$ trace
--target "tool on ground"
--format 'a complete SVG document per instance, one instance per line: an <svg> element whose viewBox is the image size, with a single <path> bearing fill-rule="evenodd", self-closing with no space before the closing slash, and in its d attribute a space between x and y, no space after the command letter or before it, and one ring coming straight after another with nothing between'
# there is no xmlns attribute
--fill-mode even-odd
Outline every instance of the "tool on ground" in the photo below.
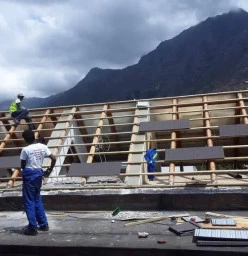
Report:
<svg viewBox="0 0 248 256"><path fill-rule="evenodd" d="M171 216L171 221L173 222L177 222L177 218L173 216L172 218Z"/></svg>
<svg viewBox="0 0 248 256"><path fill-rule="evenodd" d="M210 217L206 217L203 223L207 224L211 222L211 218Z"/></svg>
<svg viewBox="0 0 248 256"><path fill-rule="evenodd" d="M112 212L112 216L116 216L120 211L120 208L118 207Z"/></svg>

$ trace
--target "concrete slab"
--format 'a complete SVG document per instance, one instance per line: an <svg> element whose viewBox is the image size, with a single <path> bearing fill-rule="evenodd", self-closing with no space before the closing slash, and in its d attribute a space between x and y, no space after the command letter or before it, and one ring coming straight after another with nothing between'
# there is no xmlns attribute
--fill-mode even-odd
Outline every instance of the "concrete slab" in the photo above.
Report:
<svg viewBox="0 0 248 256"><path fill-rule="evenodd" d="M0 212L0 255L44 255L45 252L48 255L87 255L96 253L102 255L140 255L213 255L214 252L220 255L247 255L248 251L248 247L199 247L192 242L192 235L180 237L176 235L168 230L169 225L176 225L169 219L156 222L126 227L125 225L126 221L120 219L136 216L140 218L144 217L159 216L170 214L178 214L186 212L167 211L153 212L136 212L132 211L120 212L117 216L112 217L111 212L81 212L73 213L54 211L47 211L50 228L49 232L39 232L38 236L31 237L20 234L20 230L27 222L24 212ZM234 215L247 216L247 212L229 211L231 212L218 212L225 214ZM138 232L149 232L148 238L138 238ZM204 212L195 212L189 212L189 214L204 218ZM158 244L157 240L165 239L168 243Z"/></svg>
<svg viewBox="0 0 248 256"><path fill-rule="evenodd" d="M248 190L240 187L226 188L214 188L166 189L162 188L138 189L88 189L81 187L84 189L69 190L42 190L42 196L48 216L50 228L50 232L40 232L37 237L28 237L20 234L21 228L28 223L25 214L21 212L22 206L21 190L4 192L0 193L0 230L0 256L15 255L64 255L72 256L81 255L133 255L138 256L155 255L212 255L216 253L220 255L248 255L248 247L199 247L192 242L192 235L183 237L178 236L168 230L169 225L173 225L170 219L127 227L122 218L146 218L185 213L203 218L205 212L209 211L231 215L248 216L247 198ZM118 205L122 211L116 216L112 217L111 213ZM149 236L145 238L138 238L138 232L148 232ZM168 242L164 244L156 243L159 239L164 239Z"/></svg>

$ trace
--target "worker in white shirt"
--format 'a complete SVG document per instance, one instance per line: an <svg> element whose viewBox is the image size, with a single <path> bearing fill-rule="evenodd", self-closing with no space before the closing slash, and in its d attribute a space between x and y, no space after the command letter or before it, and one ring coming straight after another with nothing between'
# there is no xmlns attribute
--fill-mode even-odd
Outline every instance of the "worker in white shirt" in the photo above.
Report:
<svg viewBox="0 0 248 256"><path fill-rule="evenodd" d="M51 173L55 165L56 161L56 157L52 154L50 150L46 145L36 142L34 132L30 130L25 130L22 135L25 141L28 145L22 149L20 156L21 162L22 173L23 181L23 186L22 190L23 196L23 201L25 210L29 223L27 226L22 229L23 234L28 235L37 235L38 231L48 231L49 229L48 223L43 204L40 193L41 188L42 184L42 180L43 176L48 177ZM49 157L51 161L50 167L44 172L42 168L44 157Z"/></svg>

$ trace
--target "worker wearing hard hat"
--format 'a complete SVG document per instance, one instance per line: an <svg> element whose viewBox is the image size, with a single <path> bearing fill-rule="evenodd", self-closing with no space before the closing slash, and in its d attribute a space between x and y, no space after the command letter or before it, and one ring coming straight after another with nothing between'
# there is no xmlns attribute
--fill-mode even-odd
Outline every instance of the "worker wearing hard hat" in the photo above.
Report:
<svg viewBox="0 0 248 256"><path fill-rule="evenodd" d="M21 106L21 103L24 98L24 95L21 93L20 92L17 96L17 97L10 105L9 109L9 113L10 113L12 118L14 119L14 123L18 125L21 121L23 119L27 122L30 130L32 130L34 129L34 125L32 124L32 120L30 116L28 115L29 113L27 109L24 108L26 107Z"/></svg>

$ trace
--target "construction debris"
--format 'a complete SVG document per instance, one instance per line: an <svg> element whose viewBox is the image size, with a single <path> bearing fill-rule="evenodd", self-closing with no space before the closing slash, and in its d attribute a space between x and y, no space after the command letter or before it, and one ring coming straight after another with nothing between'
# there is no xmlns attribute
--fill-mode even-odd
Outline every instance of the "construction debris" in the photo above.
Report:
<svg viewBox="0 0 248 256"><path fill-rule="evenodd" d="M167 243L167 240L163 239L157 241L158 244L162 244Z"/></svg>
<svg viewBox="0 0 248 256"><path fill-rule="evenodd" d="M195 223L203 222L203 219L202 219L197 216L187 216L189 217L185 216L187 217L182 217L183 220L188 222L188 221L192 220L191 221L197 222Z"/></svg>
<svg viewBox="0 0 248 256"><path fill-rule="evenodd" d="M224 218L221 218L217 219L211 219L211 222L213 226L236 226L236 221L233 219Z"/></svg>
<svg viewBox="0 0 248 256"><path fill-rule="evenodd" d="M149 233L145 232L138 232L138 237L140 238L144 238L148 237Z"/></svg>
<svg viewBox="0 0 248 256"><path fill-rule="evenodd" d="M147 223L158 221L174 217L178 217L181 218L179 217L189 216L189 214L187 213L183 214L175 215L169 215L157 217L147 219L139 221L131 222L124 225L126 226L130 226L142 224Z"/></svg>
<svg viewBox="0 0 248 256"><path fill-rule="evenodd" d="M169 230L180 236L191 235L194 233L195 229L201 228L202 227L197 224L197 223L190 221L182 224L181 224L170 226L169 225Z"/></svg>

